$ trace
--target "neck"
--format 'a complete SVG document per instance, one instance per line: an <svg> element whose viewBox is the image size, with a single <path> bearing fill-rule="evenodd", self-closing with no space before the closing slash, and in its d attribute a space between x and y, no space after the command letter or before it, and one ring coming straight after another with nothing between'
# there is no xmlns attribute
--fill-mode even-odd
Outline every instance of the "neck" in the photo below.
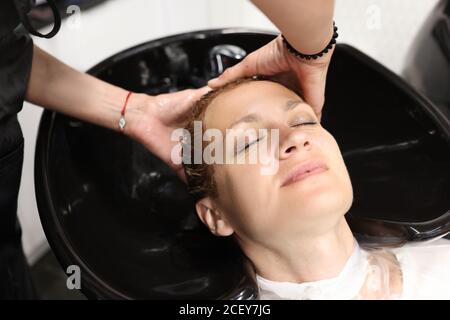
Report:
<svg viewBox="0 0 450 320"><path fill-rule="evenodd" d="M353 235L344 217L342 218L335 227L328 231L320 234L309 234L293 240L284 241L275 248L259 244L246 245L242 246L243 250L254 264L257 274L269 280L275 281L301 283L322 280L337 277L352 254L355 247Z"/></svg>

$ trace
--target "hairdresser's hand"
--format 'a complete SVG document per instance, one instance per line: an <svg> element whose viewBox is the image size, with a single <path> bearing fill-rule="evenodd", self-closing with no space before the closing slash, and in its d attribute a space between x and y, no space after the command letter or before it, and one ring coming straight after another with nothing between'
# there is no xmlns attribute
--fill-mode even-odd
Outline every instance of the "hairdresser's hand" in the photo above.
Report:
<svg viewBox="0 0 450 320"><path fill-rule="evenodd" d="M199 89L191 89L173 93L150 96L142 94L136 94L131 96L128 107L126 112L127 124L125 128L125 134L143 144L146 148L165 162L174 170L181 179L185 180L184 172L182 165L175 165L171 160L172 149L178 142L170 140L173 130L182 127L194 103L211 89L207 87Z"/></svg>
<svg viewBox="0 0 450 320"><path fill-rule="evenodd" d="M327 71L334 48L322 57L316 60L308 60L300 59L291 55L284 46L281 36L279 36L270 43L248 55L243 61L233 67L229 68L219 77L210 81L208 84L211 88L215 89L240 78L258 75L271 76L278 75L284 73L292 73L295 77L300 87L300 91L304 98L313 108L320 120L325 99L324 97Z"/></svg>

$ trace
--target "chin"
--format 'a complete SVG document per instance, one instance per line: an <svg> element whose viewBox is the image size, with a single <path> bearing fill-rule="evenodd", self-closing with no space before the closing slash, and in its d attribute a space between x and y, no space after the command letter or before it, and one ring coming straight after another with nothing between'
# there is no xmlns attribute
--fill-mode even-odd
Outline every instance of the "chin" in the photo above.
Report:
<svg viewBox="0 0 450 320"><path fill-rule="evenodd" d="M302 212L298 213L302 216L318 216L329 215L342 216L346 214L352 205L353 199L353 194L352 189L344 188L339 189L335 187L333 188L318 188L305 193L298 192L295 196L291 196L289 201L285 201L284 207L291 212Z"/></svg>

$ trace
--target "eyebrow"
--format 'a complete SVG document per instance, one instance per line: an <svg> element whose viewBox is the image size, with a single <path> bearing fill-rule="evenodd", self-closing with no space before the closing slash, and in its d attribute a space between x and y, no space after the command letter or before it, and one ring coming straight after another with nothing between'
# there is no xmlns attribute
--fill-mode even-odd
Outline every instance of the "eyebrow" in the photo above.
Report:
<svg viewBox="0 0 450 320"><path fill-rule="evenodd" d="M256 122L260 121L261 119L257 114L253 113L247 115L232 123L230 127L230 129L236 126L241 123L245 123ZM284 111L288 111L293 109L300 105L306 103L302 100L300 99L298 100L288 100L284 106Z"/></svg>
<svg viewBox="0 0 450 320"><path fill-rule="evenodd" d="M257 114L252 113L252 114L247 115L234 122L234 123L229 127L232 128L241 123L257 122L258 121L261 119Z"/></svg>
<svg viewBox="0 0 450 320"><path fill-rule="evenodd" d="M284 110L287 111L291 110L298 106L299 104L303 104L305 103L304 101L300 99L301 100L288 100L285 106L284 105Z"/></svg>

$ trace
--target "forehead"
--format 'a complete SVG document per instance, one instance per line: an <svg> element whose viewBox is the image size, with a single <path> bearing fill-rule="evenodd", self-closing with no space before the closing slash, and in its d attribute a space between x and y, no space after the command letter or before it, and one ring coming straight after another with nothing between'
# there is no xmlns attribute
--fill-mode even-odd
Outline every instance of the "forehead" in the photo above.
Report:
<svg viewBox="0 0 450 320"><path fill-rule="evenodd" d="M300 98L295 93L281 85L270 81L251 81L240 85L221 94L214 99L205 112L204 123L207 128L212 128L225 129L235 121L241 117L251 113L263 113L271 111L272 113L279 109L275 107L284 105L289 100L299 100Z"/></svg>

